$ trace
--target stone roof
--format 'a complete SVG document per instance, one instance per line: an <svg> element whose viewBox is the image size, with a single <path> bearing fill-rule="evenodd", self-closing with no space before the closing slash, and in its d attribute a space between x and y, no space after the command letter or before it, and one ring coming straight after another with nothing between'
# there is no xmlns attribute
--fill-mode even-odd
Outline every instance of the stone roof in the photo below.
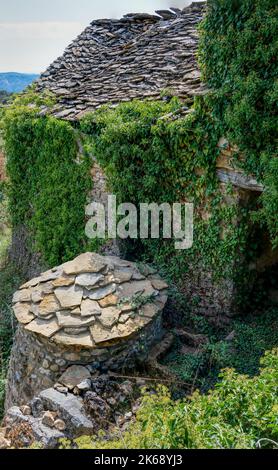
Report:
<svg viewBox="0 0 278 470"><path fill-rule="evenodd" d="M26 330L50 339L55 342L67 346L91 348L113 345L123 340L131 337L154 320L162 311L167 300L167 284L149 267L145 265L139 268L133 263L124 261L117 257L103 256L93 253L80 254L76 259L44 273L40 276L26 283L13 296L13 309L18 321L23 325Z"/></svg>
<svg viewBox="0 0 278 470"><path fill-rule="evenodd" d="M196 55L198 36L196 28L204 13L206 2L195 2L182 10L176 9L157 11L155 15L127 13L122 19L105 19L93 21L67 48L62 56L55 60L37 82L39 90L51 90L57 96L58 104L54 111L57 117L73 120L81 118L86 112L91 111L106 103L114 104L135 99L159 99L162 90L169 90L182 99L195 96L204 92L204 88L200 81L200 74L197 66Z"/></svg>

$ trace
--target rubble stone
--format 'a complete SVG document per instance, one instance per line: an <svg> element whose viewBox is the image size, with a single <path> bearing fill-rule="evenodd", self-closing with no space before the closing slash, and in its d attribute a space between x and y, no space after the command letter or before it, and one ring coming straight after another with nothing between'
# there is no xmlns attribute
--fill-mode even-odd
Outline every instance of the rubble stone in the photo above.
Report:
<svg viewBox="0 0 278 470"><path fill-rule="evenodd" d="M167 290L154 290L153 283L157 281L160 287L166 287L161 278L148 266L144 271L144 279L137 280L138 268L134 263L112 256L103 256L93 253L84 253L75 259L41 275L18 292L28 289L28 296L31 300L26 302L27 297L23 294L24 301L15 303L14 310L19 322L19 326L14 343L9 368L6 399L6 408L15 405L21 405L31 400L34 394L51 387L58 383L69 388L71 384L66 384L59 379L71 366L80 367L89 365L95 373L101 373L106 370L120 370L124 368L132 368L135 363L145 360L153 343L162 336L162 313L167 297ZM78 378L71 386L72 390L76 387L90 376L87 370L87 376ZM33 297L34 292L41 294ZM15 300L21 298L15 295Z"/></svg>
<svg viewBox="0 0 278 470"><path fill-rule="evenodd" d="M74 365L67 369L67 370L59 379L59 383L63 384L65 386L70 390L77 386L85 380L89 379L90 377L90 373L86 367Z"/></svg>

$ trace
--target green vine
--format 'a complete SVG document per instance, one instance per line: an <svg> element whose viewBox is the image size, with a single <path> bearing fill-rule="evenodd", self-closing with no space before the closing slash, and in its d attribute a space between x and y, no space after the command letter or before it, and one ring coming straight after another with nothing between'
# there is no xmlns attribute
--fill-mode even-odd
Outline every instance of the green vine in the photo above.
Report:
<svg viewBox="0 0 278 470"><path fill-rule="evenodd" d="M9 179L9 202L13 228L23 224L28 227L31 241L35 243L33 248L42 253L44 260L51 266L72 258L81 252L86 248L84 231L85 223L85 207L88 193L91 187L90 168L90 161L88 157L79 155L75 130L70 124L54 118L48 115L40 116L41 110L50 109L53 104L51 97L39 96L33 93L16 98L12 105L4 113L2 123L7 161L7 171Z"/></svg>
<svg viewBox="0 0 278 470"><path fill-rule="evenodd" d="M278 8L276 0L208 0L208 13L200 28L201 41L199 49L200 61L203 74L203 79L213 90L211 97L211 105L216 120L222 128L222 134L229 138L232 143L238 146L239 152L235 157L236 164L242 166L246 173L252 174L262 182L266 189L261 198L261 205L254 218L269 230L274 247L278 246L278 223L277 219L278 203L278 176L277 141L277 113L278 93L277 80L278 68L277 63L278 43L277 39L278 21Z"/></svg>
<svg viewBox="0 0 278 470"><path fill-rule="evenodd" d="M221 133L221 129L213 115L209 106L209 100L202 98L196 99L190 113L182 117L172 119L183 104L174 97L169 103L136 101L122 104L113 109L105 107L92 114L86 116L81 123L81 130L88 135L87 143L88 149L95 154L107 177L109 188L117 197L119 202L131 202L137 205L141 202L170 203L184 201L195 202L194 241L192 249L181 252L175 249L173 240L142 240L138 242L130 240L130 245L135 244L136 258L141 257L144 261L155 262L169 279L180 282L188 272L195 270L196 266L213 273L215 279L236 277L241 269L240 262L235 266L235 259L239 260L245 249L249 232L250 217L247 208L238 207L231 188L227 190L233 202L225 203L226 194L221 192L216 175L215 166L219 151L217 146Z"/></svg>

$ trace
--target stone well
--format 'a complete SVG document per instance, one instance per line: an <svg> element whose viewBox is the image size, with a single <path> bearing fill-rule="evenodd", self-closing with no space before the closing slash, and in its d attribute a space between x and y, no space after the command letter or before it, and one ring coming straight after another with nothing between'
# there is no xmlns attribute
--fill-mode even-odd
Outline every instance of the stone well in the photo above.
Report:
<svg viewBox="0 0 278 470"><path fill-rule="evenodd" d="M15 404L19 405L25 403L37 393L53 385L68 366L75 364L87 365L93 371L119 370L133 367L136 363L144 361L152 344L162 336L162 314L167 298L167 285L152 268L145 265L138 267L133 263L109 256L102 256L92 253L85 253L75 259L49 271L23 285L13 296L13 309L19 324L11 356L7 388L6 408Z"/></svg>

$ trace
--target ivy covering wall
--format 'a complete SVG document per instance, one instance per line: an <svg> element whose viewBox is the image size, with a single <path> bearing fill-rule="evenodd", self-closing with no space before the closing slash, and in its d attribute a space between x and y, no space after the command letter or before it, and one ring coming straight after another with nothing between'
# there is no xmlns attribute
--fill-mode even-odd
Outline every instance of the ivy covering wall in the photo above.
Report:
<svg viewBox="0 0 278 470"><path fill-rule="evenodd" d="M187 201L195 203L195 238L193 248L182 253L175 250L172 241L150 240L131 243L136 257L156 262L166 275L178 283L189 269L193 270L201 263L203 268L214 273L215 277L235 280L244 289L249 283L248 259L255 259L258 248L258 223L269 232L274 247L278 245L278 168L276 148L277 96L277 8L275 0L208 0L208 13L201 27L200 61L204 78L211 90L206 97L195 99L190 113L183 116L178 115L184 105L174 98L170 101L124 103L113 109L105 107L83 119L80 126L85 136L88 153L93 152L107 175L110 188L118 197L118 202L168 202ZM2 118L9 183L8 189L13 228L23 224L29 228L30 240L51 266L71 258L88 248L84 235L84 208L91 185L89 171L91 163L88 157L79 155L76 140L76 131L71 124L46 116L40 116L41 105L51 107L51 100L32 95L16 100ZM274 447L277 442L277 349L263 358L260 376L250 379L229 370L222 375L222 382L208 395L195 394L191 399L173 402L166 391L145 397L136 421L123 436L125 447L160 448L243 448ZM224 136L239 147L239 152L234 162L266 185L262 198L239 206L234 199L234 189L228 186L223 194L216 178L215 165L218 154L217 142ZM273 341L275 320L268 320L267 329L262 323L258 335L253 320L243 336L236 328L234 359L239 350L236 364L248 363L247 355L254 357L253 340L256 355L261 355L264 329ZM116 435L115 440L108 442L83 438L76 444L90 448L120 447L124 443ZM195 385L200 361L192 377ZM201 320L196 316L196 324L200 333ZM227 348L229 361L233 355ZM230 347L225 336L225 346Z"/></svg>
<svg viewBox="0 0 278 470"><path fill-rule="evenodd" d="M81 123L81 132L87 135L87 148L96 155L107 176L110 188L118 198L118 202L171 202L187 201L195 203L195 238L193 248L182 254L174 249L173 241L143 241L129 246L143 259L156 262L169 276L178 279L198 262L217 277L237 279L239 284L249 283L249 274L239 261L253 259L258 248L258 240L252 236L260 224L269 231L274 246L277 246L277 163L275 135L276 111L275 105L277 66L274 60L276 49L277 6L270 0L209 0L207 15L200 28L201 39L199 55L204 79L211 90L205 97L195 99L190 114L178 116L184 105L175 98L157 102L138 102L124 103L112 109L107 106L88 116ZM87 248L84 238L84 208L90 185L88 158L79 156L76 141L76 131L71 124L38 114L41 105L46 103L33 96L16 100L4 117L4 132L10 182L10 203L14 226L22 223L28 226L37 247L51 266L71 257ZM216 177L215 165L218 154L217 143L225 135L239 148L239 155L234 158L249 173L253 173L267 188L259 201L241 207L233 200L234 190L228 187L226 193L221 192Z"/></svg>
<svg viewBox="0 0 278 470"><path fill-rule="evenodd" d="M182 117L177 116L183 104L175 98L168 103L135 101L121 104L113 110L105 107L84 118L81 124L81 130L89 136L87 144L91 152L95 154L107 177L109 189L118 196L118 202L131 202L138 206L140 202L156 203L193 202L195 206L194 235L194 243L192 249L181 252L175 249L173 240L145 240L135 243L136 256L158 264L168 277L172 277L175 281L182 280L182 276L196 265L214 273L215 277L233 277L235 273L235 260L245 248L248 231L247 227L249 214L247 209L239 207L232 197L229 205L225 204L226 194L221 193L216 175L215 165L219 152L217 145L221 134L221 129L207 105L206 100L197 98L189 113ZM229 188L228 193L233 196L233 189Z"/></svg>
<svg viewBox="0 0 278 470"><path fill-rule="evenodd" d="M88 192L91 186L91 180L89 172L90 163L87 157L78 154L75 131L70 124L49 116L39 117L42 105L52 106L50 101L44 97L38 97L32 94L16 99L11 107L6 111L2 122L3 128L9 180L8 190L13 229L22 224L28 228L33 250L41 252L44 261L51 266L72 258L86 249L84 232L85 220L85 208Z"/></svg>
<svg viewBox="0 0 278 470"><path fill-rule="evenodd" d="M254 216L269 230L274 247L278 245L278 173L277 140L278 66L277 62L278 48L278 6L276 0L208 0L208 12L200 28L201 39L199 48L200 62L203 74L203 79L213 91L212 97L212 108L215 119L222 125L222 133L234 144L238 145L239 153L235 157L235 163L243 168L247 173L252 174L265 185L265 191L262 197L260 211Z"/></svg>
<svg viewBox="0 0 278 470"><path fill-rule="evenodd" d="M201 261L202 266L213 272L214 276L236 280L241 287L248 284L252 275L247 268L248 262L258 256L260 248L259 225L269 234L274 247L278 242L277 209L277 117L276 97L277 91L277 7L274 1L228 0L208 0L208 13L200 27L200 40L199 56L203 77L210 90L204 98L195 98L191 113L182 117L177 112L183 106L175 98L169 103L134 102L120 105L115 109L104 108L85 118L81 125L82 131L91 137L91 147L107 175L110 188L117 195L119 200L137 204L141 202L166 202L189 201L195 203L195 238L193 248L185 253L175 252L172 242L161 242L147 241L140 247L143 254L149 261L156 261L161 267L165 266L167 273L179 279L188 269ZM239 149L234 157L235 164L242 167L247 174L251 174L265 185L264 194L259 198L252 199L246 204L238 205L233 199L233 189L228 187L225 195L220 190L216 177L217 142L224 136ZM135 250L137 257L140 252L136 243Z"/></svg>

